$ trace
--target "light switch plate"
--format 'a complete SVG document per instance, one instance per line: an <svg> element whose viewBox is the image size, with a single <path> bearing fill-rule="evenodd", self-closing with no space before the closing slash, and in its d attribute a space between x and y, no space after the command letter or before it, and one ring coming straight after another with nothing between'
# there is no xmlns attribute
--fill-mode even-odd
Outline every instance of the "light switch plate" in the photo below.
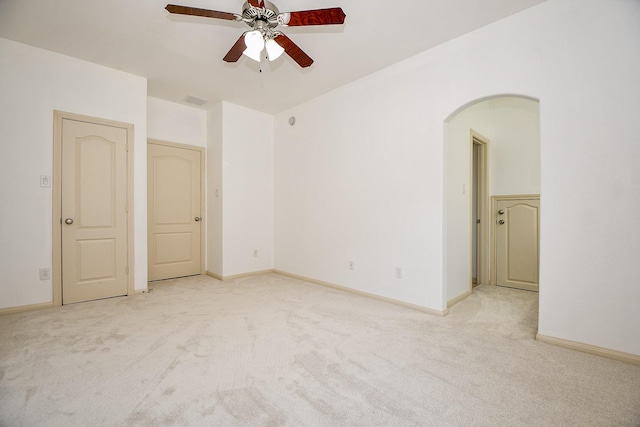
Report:
<svg viewBox="0 0 640 427"><path fill-rule="evenodd" d="M51 270L48 268L40 268L39 271L40 280L50 280L51 276Z"/></svg>
<svg viewBox="0 0 640 427"><path fill-rule="evenodd" d="M45 175L41 175L40 178L40 187L44 188L48 188L51 187L51 180L50 176Z"/></svg>

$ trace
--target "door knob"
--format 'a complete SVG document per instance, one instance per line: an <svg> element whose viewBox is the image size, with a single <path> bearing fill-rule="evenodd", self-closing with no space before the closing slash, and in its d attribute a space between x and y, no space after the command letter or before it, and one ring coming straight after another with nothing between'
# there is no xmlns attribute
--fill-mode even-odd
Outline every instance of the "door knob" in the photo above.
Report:
<svg viewBox="0 0 640 427"><path fill-rule="evenodd" d="M505 211L501 209L501 210L498 211L499 216L500 215L502 215L506 212Z"/></svg>
<svg viewBox="0 0 640 427"><path fill-rule="evenodd" d="M73 219L71 218L67 218L66 220L65 218L65 223L69 225L73 224Z"/></svg>
<svg viewBox="0 0 640 427"><path fill-rule="evenodd" d="M501 225L502 225L506 222L504 220L500 220L497 222Z"/></svg>
<svg viewBox="0 0 640 427"><path fill-rule="evenodd" d="M198 222L202 219L200 217L196 217L193 219L197 222Z"/></svg>

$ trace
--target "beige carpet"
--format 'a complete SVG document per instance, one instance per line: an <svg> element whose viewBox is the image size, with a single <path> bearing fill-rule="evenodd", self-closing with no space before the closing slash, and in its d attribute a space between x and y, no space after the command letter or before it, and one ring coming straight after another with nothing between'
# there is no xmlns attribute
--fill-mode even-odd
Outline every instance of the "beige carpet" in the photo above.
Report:
<svg viewBox="0 0 640 427"><path fill-rule="evenodd" d="M481 286L443 318L272 274L221 283L207 276L153 283L150 294L78 304L59 308L0 316L0 426L148 426L169 425L200 426L345 426L640 426L640 367L534 341L538 295L524 291Z"/></svg>

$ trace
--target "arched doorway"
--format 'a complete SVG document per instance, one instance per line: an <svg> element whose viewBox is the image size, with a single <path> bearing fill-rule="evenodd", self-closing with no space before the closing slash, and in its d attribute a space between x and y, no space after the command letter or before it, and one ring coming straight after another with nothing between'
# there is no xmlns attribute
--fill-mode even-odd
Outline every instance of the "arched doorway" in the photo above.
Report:
<svg viewBox="0 0 640 427"><path fill-rule="evenodd" d="M473 282L484 285L495 284L496 271L492 205L492 198L519 195L540 195L540 120L538 100L523 96L505 95L479 99L461 107L445 121L444 130L445 142L444 147L445 263L444 268L446 301L448 308L472 294Z"/></svg>

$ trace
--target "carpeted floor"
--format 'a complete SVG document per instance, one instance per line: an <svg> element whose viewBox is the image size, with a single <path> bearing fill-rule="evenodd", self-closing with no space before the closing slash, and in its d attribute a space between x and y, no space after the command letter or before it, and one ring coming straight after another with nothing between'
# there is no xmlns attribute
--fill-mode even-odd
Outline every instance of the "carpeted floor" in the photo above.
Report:
<svg viewBox="0 0 640 427"><path fill-rule="evenodd" d="M152 283L150 294L91 302L38 311L0 316L0 426L157 426L162 425L221 426L640 426L640 367L534 341L537 319L537 293L481 286L443 318L273 274L223 282L205 276Z"/></svg>

